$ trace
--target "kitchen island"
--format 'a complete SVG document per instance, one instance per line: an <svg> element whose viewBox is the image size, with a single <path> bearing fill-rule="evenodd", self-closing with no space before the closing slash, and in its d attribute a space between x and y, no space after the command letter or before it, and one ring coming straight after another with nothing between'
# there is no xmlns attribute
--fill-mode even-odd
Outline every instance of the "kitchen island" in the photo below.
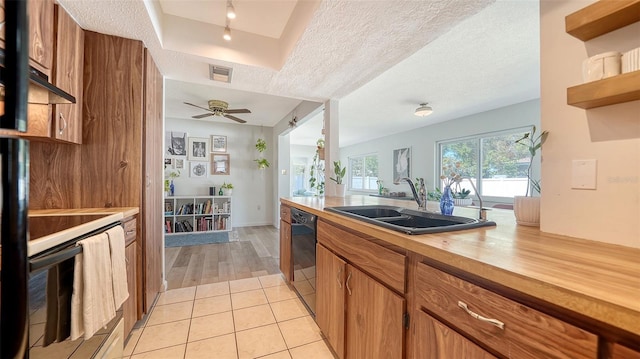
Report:
<svg viewBox="0 0 640 359"><path fill-rule="evenodd" d="M427 273L434 268L464 281L463 285L477 285L481 290L488 289L518 304L522 304L569 323L577 329L596 334L589 341L599 354L573 354L577 357L615 357L619 341L636 349L640 333L640 263L640 250L592 241L545 233L536 228L516 225L513 211L496 209L488 212L488 219L496 222L498 226L460 231L420 235L408 235L324 210L324 207L370 205L389 205L415 209L415 203L367 196L348 196L344 198L330 197L281 198L282 205L297 208L318 215L318 227L329 228L325 243L332 245L332 227L338 228L340 234L351 233L406 255L406 291L395 290L407 299L407 313L413 314L415 307L421 307L422 296L416 288L421 282L418 274ZM463 328L464 336L498 357L504 353ZM456 208L453 215L477 218L478 210L471 208ZM411 336L407 336L407 354L411 358ZM428 210L437 211L437 202L428 204ZM439 310L426 308L428 314L437 314ZM334 249L330 248L340 257L343 253ZM430 267L425 270L419 269L425 264ZM323 243L320 230L318 242ZM380 274L374 273L373 278L380 278ZM380 280L385 286L390 287L384 280ZM354 266L362 268L364 264Z"/></svg>

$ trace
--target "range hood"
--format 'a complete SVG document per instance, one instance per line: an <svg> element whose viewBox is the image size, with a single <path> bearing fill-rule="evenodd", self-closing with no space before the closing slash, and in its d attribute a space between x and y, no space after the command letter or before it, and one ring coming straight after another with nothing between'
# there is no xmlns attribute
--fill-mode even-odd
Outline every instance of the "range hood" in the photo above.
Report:
<svg viewBox="0 0 640 359"><path fill-rule="evenodd" d="M75 97L48 82L48 77L44 74L31 66L29 68L29 78L28 103L39 104L71 104L76 103ZM0 101L3 101L4 97L4 87L6 76L6 70L4 67L4 50L0 48Z"/></svg>

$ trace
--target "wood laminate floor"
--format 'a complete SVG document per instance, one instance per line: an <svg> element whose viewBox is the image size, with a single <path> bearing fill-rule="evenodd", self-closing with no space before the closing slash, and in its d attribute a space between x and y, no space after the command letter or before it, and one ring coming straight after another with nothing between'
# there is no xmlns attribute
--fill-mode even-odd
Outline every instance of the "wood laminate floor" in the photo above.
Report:
<svg viewBox="0 0 640 359"><path fill-rule="evenodd" d="M167 277L167 289L183 288L206 284L280 273L279 268L279 230L272 226L258 226L256 227L243 227L235 228L230 236L235 238L233 242L179 247L165 248L165 262Z"/></svg>

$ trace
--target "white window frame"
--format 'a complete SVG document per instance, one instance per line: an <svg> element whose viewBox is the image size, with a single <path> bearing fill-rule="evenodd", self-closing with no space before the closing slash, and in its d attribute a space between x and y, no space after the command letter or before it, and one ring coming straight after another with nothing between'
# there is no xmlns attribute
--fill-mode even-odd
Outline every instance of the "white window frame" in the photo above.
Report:
<svg viewBox="0 0 640 359"><path fill-rule="evenodd" d="M369 189L357 188L353 188L353 177L351 171L352 170L351 165L352 160L357 159L363 159L363 165L366 166L366 157L376 157L378 164L378 171L380 167L379 156L377 152L373 152L375 153L370 153L358 155L350 156L348 158L348 166L347 170L348 178L348 190L353 192L370 193L377 193L379 189L375 188ZM366 167L364 167L362 171L366 172ZM380 178L379 172L376 177Z"/></svg>
<svg viewBox="0 0 640 359"><path fill-rule="evenodd" d="M438 141L436 143L436 171L434 181L436 183L436 187L441 187L440 173L442 168L442 145L472 140L477 141L477 161L476 178L474 178L476 187L479 192L482 193L482 166L483 162L482 147L482 142L484 138L506 135L531 132L533 126L524 126L526 127L521 127L489 132L468 136L444 140ZM513 197L485 196L483 194L482 199L487 202L504 203L513 203ZM539 176L539 164L534 163L533 176ZM464 182L460 184L464 187ZM471 184L466 183L468 187Z"/></svg>

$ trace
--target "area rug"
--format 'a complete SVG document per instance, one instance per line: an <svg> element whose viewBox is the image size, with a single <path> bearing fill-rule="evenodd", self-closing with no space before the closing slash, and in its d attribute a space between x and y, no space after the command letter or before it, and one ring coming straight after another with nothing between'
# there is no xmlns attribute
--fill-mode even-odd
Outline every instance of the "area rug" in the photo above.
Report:
<svg viewBox="0 0 640 359"><path fill-rule="evenodd" d="M165 238L165 247L176 247L198 245L217 243L225 243L230 242L230 237L233 238L233 230L232 232L204 233L185 233L166 235Z"/></svg>

